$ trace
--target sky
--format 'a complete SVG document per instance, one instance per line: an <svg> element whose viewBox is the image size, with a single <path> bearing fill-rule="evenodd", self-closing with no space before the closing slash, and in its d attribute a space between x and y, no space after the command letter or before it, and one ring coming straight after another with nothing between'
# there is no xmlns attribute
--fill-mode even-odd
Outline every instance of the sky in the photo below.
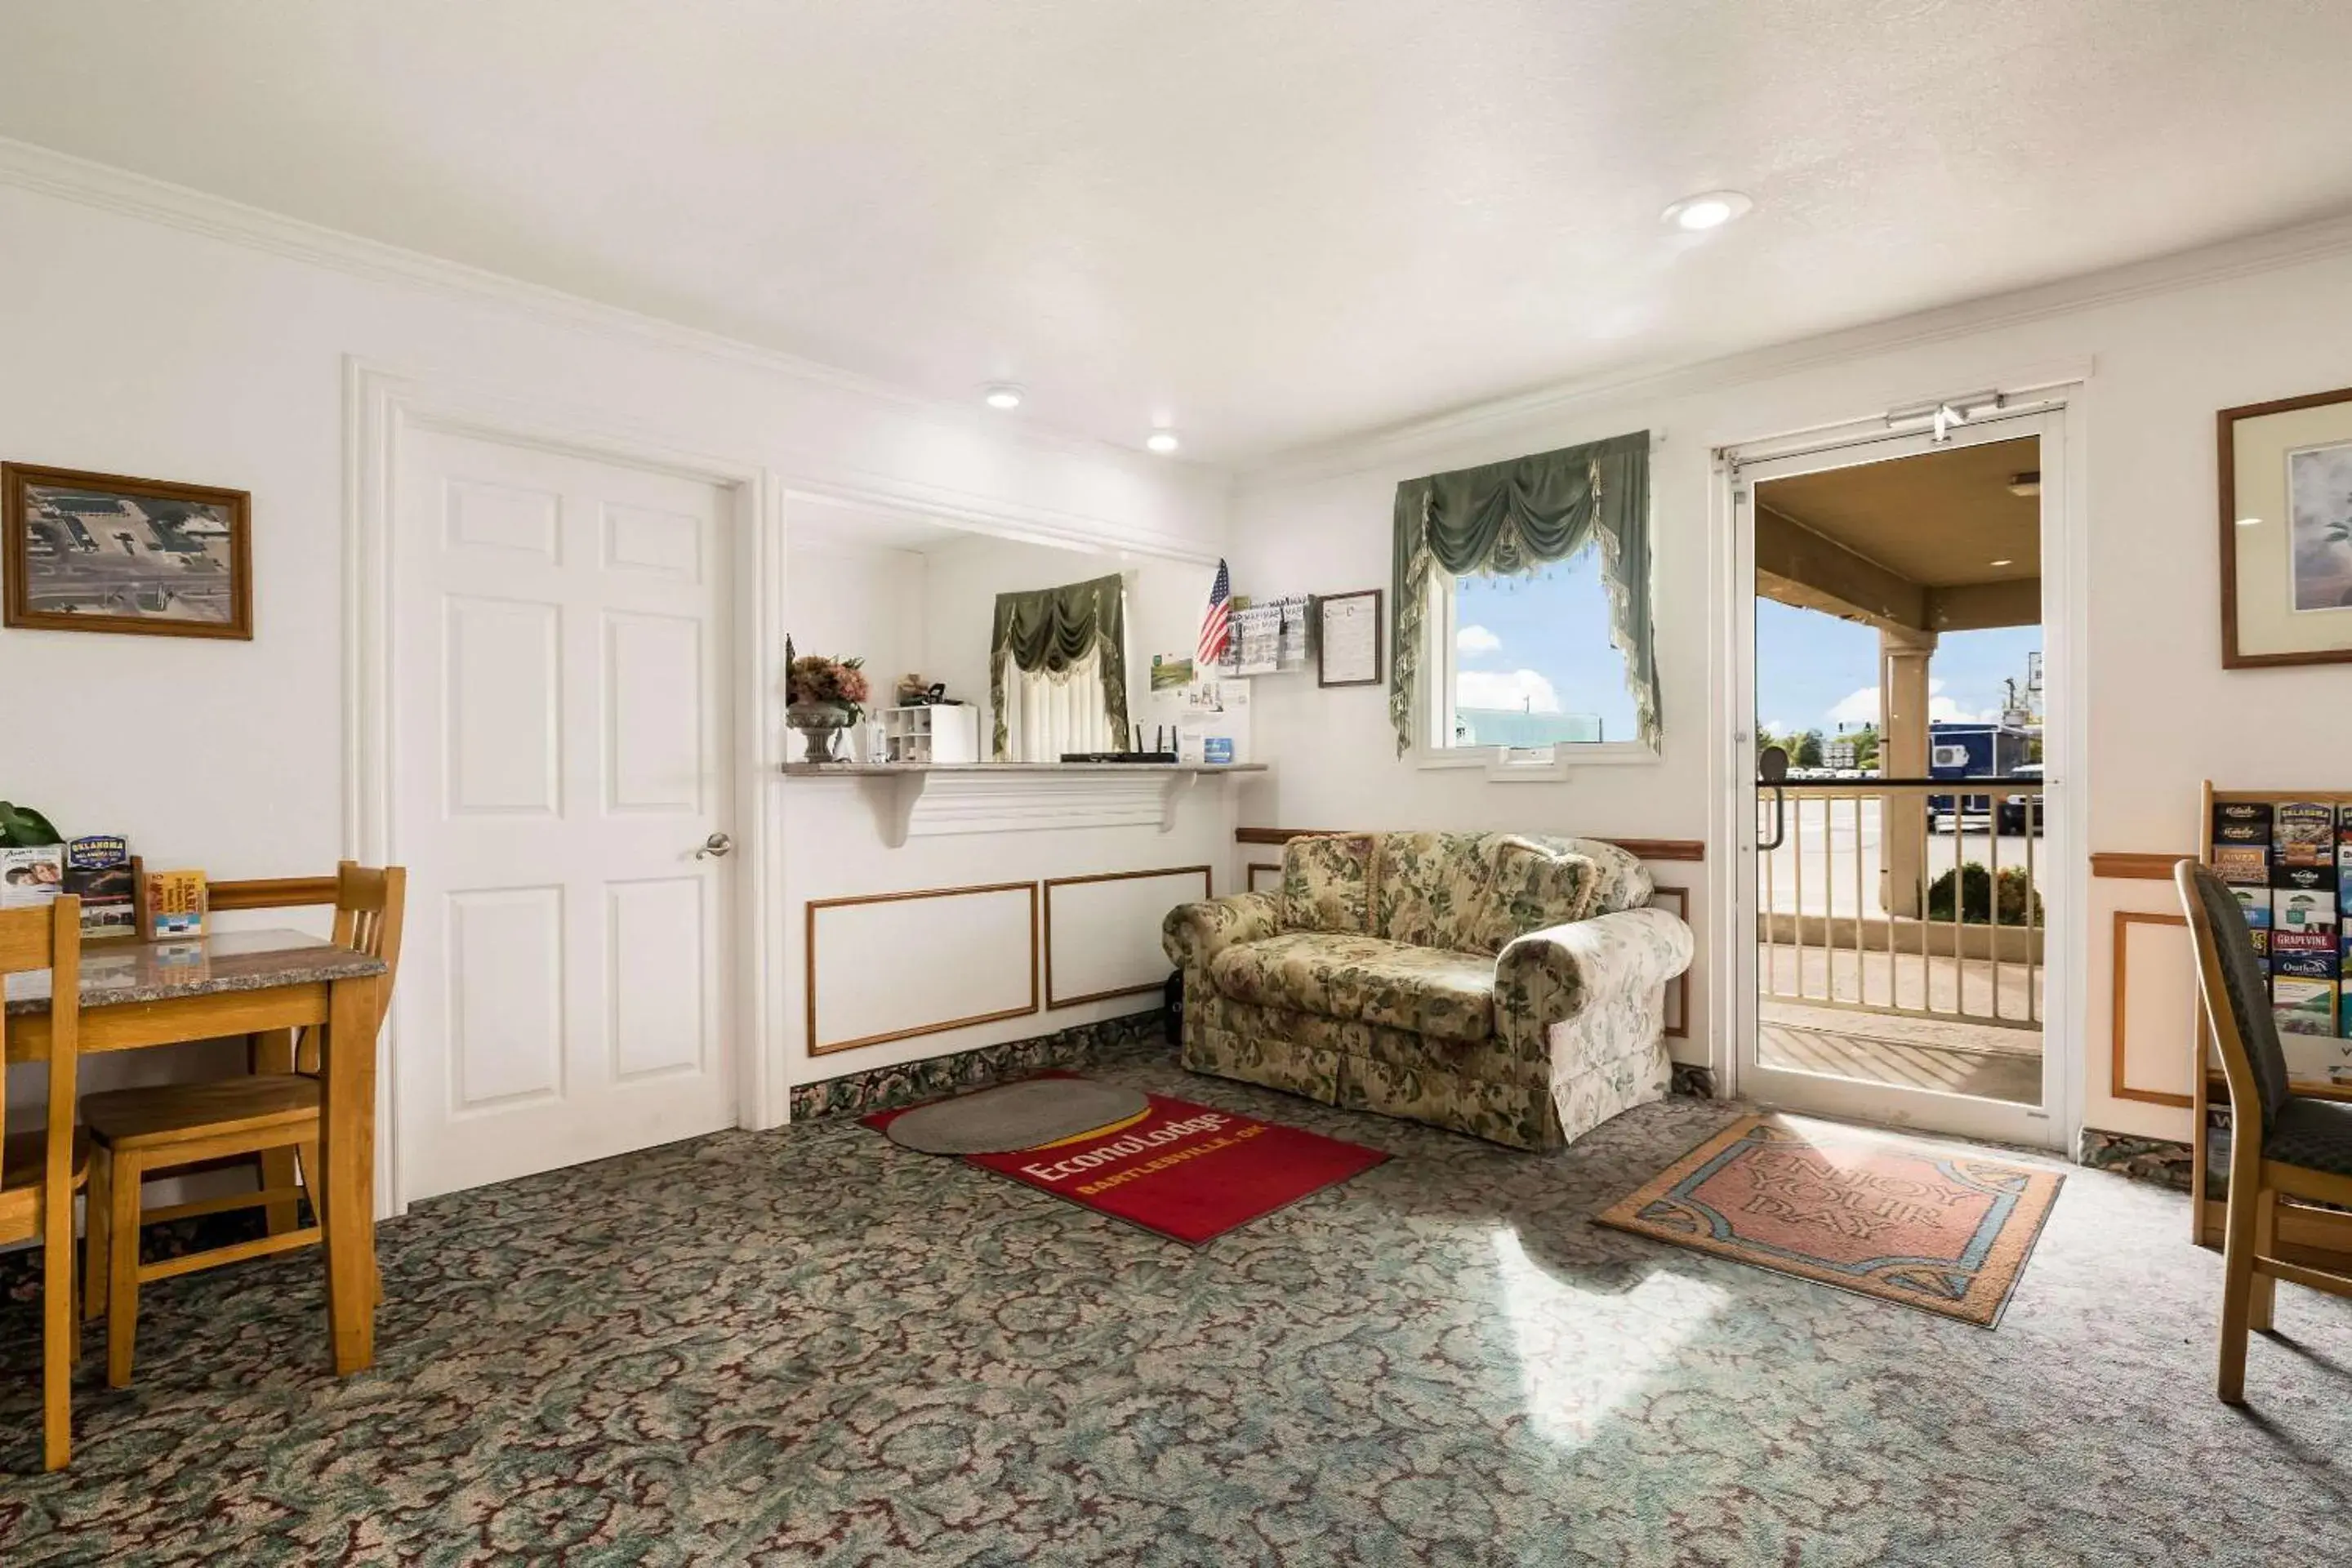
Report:
<svg viewBox="0 0 2352 1568"><path fill-rule="evenodd" d="M1816 729L1833 736L1841 723L1856 728L1877 722L1877 633L1870 627L1760 597L1757 602L1757 719L1776 736ZM2003 709L2005 678L2025 679L2027 653L2042 648L2041 627L2033 626L1943 634L1929 666L1931 721L1994 721Z"/></svg>
<svg viewBox="0 0 2352 1568"><path fill-rule="evenodd" d="M1623 659L1608 639L1608 607L1593 548L1532 581L1465 576L1456 585L1456 703L1462 707L1597 714L1607 740L1630 739L1634 733L1633 706L1624 685ZM1873 628L1759 598L1757 605L1758 718L1775 734L1818 729L1827 735L1875 721L1877 637ZM1932 721L1998 718L2004 678L2024 678L2027 653L2042 647L2039 626L1944 634L1930 666Z"/></svg>
<svg viewBox="0 0 2352 1568"><path fill-rule="evenodd" d="M1609 641L1609 610L1599 572L1597 550L1590 547L1571 560L1550 566L1534 580L1467 576L1456 580L1456 706L1598 715L1607 742L1635 738L1634 706L1625 685L1623 658Z"/></svg>

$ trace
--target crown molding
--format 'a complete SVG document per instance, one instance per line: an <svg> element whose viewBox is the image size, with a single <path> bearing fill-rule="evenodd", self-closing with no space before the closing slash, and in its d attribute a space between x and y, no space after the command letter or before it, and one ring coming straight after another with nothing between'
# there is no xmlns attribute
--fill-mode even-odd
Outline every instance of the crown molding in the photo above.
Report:
<svg viewBox="0 0 2352 1568"><path fill-rule="evenodd" d="M1379 469L1507 432L1517 426L1609 405L1722 390L1859 359L2352 254L2352 216L2342 216L2184 250L2045 283L1727 355L1654 365L1561 383L1325 442L1292 448L1236 469L1236 495Z"/></svg>
<svg viewBox="0 0 2352 1568"><path fill-rule="evenodd" d="M1139 453L1109 441L1029 423L1022 424L786 352L303 220L251 205L17 140L0 137L0 184L364 279L491 304L553 324L594 331L752 368L775 376L969 428L1013 444L1165 471L1170 458ZM1187 468L1214 468L1180 458Z"/></svg>

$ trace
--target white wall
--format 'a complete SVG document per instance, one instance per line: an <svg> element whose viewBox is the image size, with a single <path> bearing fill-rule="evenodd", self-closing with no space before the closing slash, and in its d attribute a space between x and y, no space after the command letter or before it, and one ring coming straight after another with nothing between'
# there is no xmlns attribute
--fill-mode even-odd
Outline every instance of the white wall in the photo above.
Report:
<svg viewBox="0 0 2352 1568"><path fill-rule="evenodd" d="M440 387L506 400L539 423L766 469L782 484L905 500L912 507L1040 531L1214 552L1223 546L1226 479L1202 467L1030 433L1000 414L921 405L702 337L121 176L61 164L31 184L0 183L0 329L10 373L0 380L0 454L16 460L250 489L257 636L250 643L0 630L0 796L39 805L67 832L121 831L152 861L203 867L217 879L315 874L345 853L343 573L346 356ZM29 180L30 155L0 170L0 181Z"/></svg>
<svg viewBox="0 0 2352 1568"><path fill-rule="evenodd" d="M1402 479L1647 427L1664 436L1654 461L1656 607L1666 752L1655 764L1580 768L1567 784L1492 784L1475 773L1421 771L1396 758L1380 689L1330 690L1265 681L1257 699L1260 755L1276 767L1244 820L1301 826L1503 826L1655 837L1711 838L1729 724L1710 689L1709 637L1725 603L1710 595L1712 447L1872 416L1918 398L2030 380L2053 365L2090 365L2079 405L2088 531L2086 851L2194 851L2199 781L2207 776L2250 787L2344 786L2352 780L2352 729L2339 721L2352 681L2345 667L2225 672L2220 665L2214 413L2220 408L2351 384L2352 236L2325 243L2216 254L2203 279L2167 285L2155 269L1973 308L1637 386L1564 397L1542 409L1450 425L1244 477L1234 519L1235 584L1252 593L1332 592L1389 584L1392 486ZM2088 969L2074 1017L2053 1021L2082 1042L2089 1126L2185 1138L2185 1112L2108 1097L2109 911L2117 907L2166 908L2163 884L2095 882L2090 891ZM1703 1044L1712 1009L1700 975L1694 1046ZM2179 1063L2136 1066L2137 1081Z"/></svg>
<svg viewBox="0 0 2352 1568"><path fill-rule="evenodd" d="M966 510L1213 549L1222 540L1224 481L1214 472L1112 449L1022 440L1005 421L883 400L630 331L599 329L505 300L365 277L21 189L0 188L0 331L14 374L0 379L0 446L10 459L244 488L252 490L257 637L250 644L8 630L0 634L0 733L55 741L10 746L0 766L0 796L39 804L68 832L121 830L149 858L203 866L217 876L290 875L331 866L341 847L343 357L353 354L425 381L490 389L530 405L544 418L767 467L793 479L908 493Z"/></svg>
<svg viewBox="0 0 2352 1568"><path fill-rule="evenodd" d="M873 694L869 708L888 704L899 676L921 667L924 635L925 559L917 552L831 540L809 543L793 541L787 552L785 625L799 653L863 658Z"/></svg>

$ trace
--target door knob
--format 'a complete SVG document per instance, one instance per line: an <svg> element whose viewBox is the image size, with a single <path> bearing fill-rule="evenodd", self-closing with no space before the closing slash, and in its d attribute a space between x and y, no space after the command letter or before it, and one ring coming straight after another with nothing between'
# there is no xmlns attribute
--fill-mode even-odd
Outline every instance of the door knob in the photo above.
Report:
<svg viewBox="0 0 2352 1568"><path fill-rule="evenodd" d="M696 851L693 858L698 860L710 858L721 858L729 854L733 847L731 838L724 831L715 831L709 836L702 847Z"/></svg>

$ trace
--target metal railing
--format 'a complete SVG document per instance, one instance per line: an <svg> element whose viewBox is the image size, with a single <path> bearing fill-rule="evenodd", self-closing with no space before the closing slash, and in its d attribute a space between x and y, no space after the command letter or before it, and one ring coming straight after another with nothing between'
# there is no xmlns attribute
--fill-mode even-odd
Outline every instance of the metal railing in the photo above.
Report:
<svg viewBox="0 0 2352 1568"><path fill-rule="evenodd" d="M1758 852L1759 990L1767 996L1817 1005L2032 1029L2041 1027L2044 933L2036 868L2044 798L2028 779L1793 780L1783 786L1785 805L1759 797L1759 845L1772 844L1778 814L1779 847ZM1981 909L1969 898L1971 863L1984 868L1985 897ZM1950 908L1934 913L1936 885L1950 877ZM2015 890L2004 909L2004 870ZM1949 837L1933 829L1948 820Z"/></svg>

